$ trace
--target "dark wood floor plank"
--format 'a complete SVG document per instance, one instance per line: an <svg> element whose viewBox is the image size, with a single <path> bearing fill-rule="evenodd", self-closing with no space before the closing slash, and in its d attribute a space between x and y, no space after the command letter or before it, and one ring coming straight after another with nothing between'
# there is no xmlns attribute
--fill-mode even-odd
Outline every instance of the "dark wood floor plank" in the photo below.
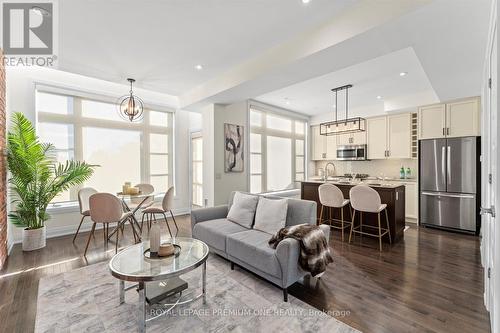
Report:
<svg viewBox="0 0 500 333"><path fill-rule="evenodd" d="M339 230L332 230L331 241L335 261L319 281L313 278L306 278L302 285L298 283L289 288L291 294L323 311L349 311L348 315L336 318L364 332L490 332L489 320L483 304L483 273L480 261L479 242L477 237L412 226L405 234L405 240L391 247L386 244L382 253L378 252L378 240L365 237L357 237L353 243L341 242ZM104 251L102 230L97 230L90 244L86 260L82 256L89 233L81 233L73 245L71 235L49 239L46 248L30 253L23 253L19 244L15 246L6 265L0 273L0 332L30 332L34 330L39 279L110 259L114 253L114 243L109 243L108 250ZM190 236L190 216L176 218L180 228L179 236ZM120 246L126 246L134 243L131 231L128 226ZM161 222L162 230L166 232L166 225Z"/></svg>

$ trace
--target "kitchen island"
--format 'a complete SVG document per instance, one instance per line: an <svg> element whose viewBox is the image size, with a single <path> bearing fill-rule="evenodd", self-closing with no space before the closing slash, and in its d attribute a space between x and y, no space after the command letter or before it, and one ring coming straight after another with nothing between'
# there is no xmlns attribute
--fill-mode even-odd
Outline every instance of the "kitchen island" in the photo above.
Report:
<svg viewBox="0 0 500 333"><path fill-rule="evenodd" d="M382 204L387 204L387 208L390 232L392 237L392 242L395 243L403 239L404 235L405 221L405 186L400 184L392 183L378 183L378 184L358 182L352 182L326 181L337 186L342 191L344 198L348 199L350 190L354 185L363 184L370 186L378 192L381 198ZM319 221L321 206L319 199L318 187L325 182L312 180L301 182L301 199L314 201L317 202L317 216ZM363 225L378 226L377 214L363 213ZM349 210L351 205L347 205L344 209L344 218L349 221L351 216ZM340 219L340 208L332 209L332 217L335 219ZM359 214L356 214L355 226L359 223ZM388 243L389 239L388 235L384 235L383 241ZM328 210L324 209L324 218L328 218ZM350 229L346 229L348 232Z"/></svg>

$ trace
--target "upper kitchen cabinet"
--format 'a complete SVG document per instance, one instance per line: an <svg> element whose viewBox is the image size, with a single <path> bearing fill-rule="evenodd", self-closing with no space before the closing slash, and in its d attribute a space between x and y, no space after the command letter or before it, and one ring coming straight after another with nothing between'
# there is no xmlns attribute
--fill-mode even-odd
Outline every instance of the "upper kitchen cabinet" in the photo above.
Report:
<svg viewBox="0 0 500 333"><path fill-rule="evenodd" d="M419 131L419 139L429 139L451 137L480 136L480 127L479 123L480 111L480 101L478 97L474 97L451 102L420 107L418 111Z"/></svg>
<svg viewBox="0 0 500 333"><path fill-rule="evenodd" d="M437 138L444 137L445 133L446 121L446 104L435 104L437 105L432 105L420 107L418 111L418 116L419 126L418 124L419 138L424 139Z"/></svg>
<svg viewBox="0 0 500 333"><path fill-rule="evenodd" d="M446 120L447 126L446 133L446 137L480 136L480 105L479 98L472 98L464 100L448 103L446 105Z"/></svg>
<svg viewBox="0 0 500 333"><path fill-rule="evenodd" d="M316 126L311 126L311 150L312 160L332 160L336 159L337 141L337 136L335 135L326 136L320 134L320 125Z"/></svg>
<svg viewBox="0 0 500 333"><path fill-rule="evenodd" d="M386 137L387 133L387 117L382 117L370 118L366 119L367 135L367 159L385 159L387 156L387 141Z"/></svg>
<svg viewBox="0 0 500 333"><path fill-rule="evenodd" d="M368 144L367 148L368 152L368 159L383 159L392 158L396 159L407 158L411 158L411 113L372 118L367 119L367 140Z"/></svg>
<svg viewBox="0 0 500 333"><path fill-rule="evenodd" d="M318 126L311 126L311 154L312 160L326 160L327 156L327 147L326 136L320 135L320 127Z"/></svg>
<svg viewBox="0 0 500 333"><path fill-rule="evenodd" d="M388 158L412 158L411 151L411 113L406 113L402 114L390 116L387 117L387 124Z"/></svg>
<svg viewBox="0 0 500 333"><path fill-rule="evenodd" d="M347 133L348 134L337 135L337 144L338 146L345 145L359 145L366 144L367 140L366 134L366 130L361 132Z"/></svg>

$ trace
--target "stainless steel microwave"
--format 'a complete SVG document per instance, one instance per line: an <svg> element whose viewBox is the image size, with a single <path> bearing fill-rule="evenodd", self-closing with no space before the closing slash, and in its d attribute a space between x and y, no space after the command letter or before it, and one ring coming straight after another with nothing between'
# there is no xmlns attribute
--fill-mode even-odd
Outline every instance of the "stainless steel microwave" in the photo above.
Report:
<svg viewBox="0 0 500 333"><path fill-rule="evenodd" d="M365 144L361 145L346 145L338 146L336 152L337 160L366 160L367 158L367 146L368 145Z"/></svg>

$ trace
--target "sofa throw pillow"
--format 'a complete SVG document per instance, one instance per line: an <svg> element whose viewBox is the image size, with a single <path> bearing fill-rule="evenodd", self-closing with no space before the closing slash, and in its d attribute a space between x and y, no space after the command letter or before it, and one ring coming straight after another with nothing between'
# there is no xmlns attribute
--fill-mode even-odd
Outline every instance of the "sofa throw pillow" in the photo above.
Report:
<svg viewBox="0 0 500 333"><path fill-rule="evenodd" d="M261 197L259 201L257 207L256 212L254 229L262 231L273 235L277 233L280 229L285 227L287 214L288 204L288 199L270 199Z"/></svg>
<svg viewBox="0 0 500 333"><path fill-rule="evenodd" d="M251 228L253 224L256 209L259 198L258 196L246 194L240 192L236 192L233 199L233 203L228 213L227 219L240 225L247 228Z"/></svg>

